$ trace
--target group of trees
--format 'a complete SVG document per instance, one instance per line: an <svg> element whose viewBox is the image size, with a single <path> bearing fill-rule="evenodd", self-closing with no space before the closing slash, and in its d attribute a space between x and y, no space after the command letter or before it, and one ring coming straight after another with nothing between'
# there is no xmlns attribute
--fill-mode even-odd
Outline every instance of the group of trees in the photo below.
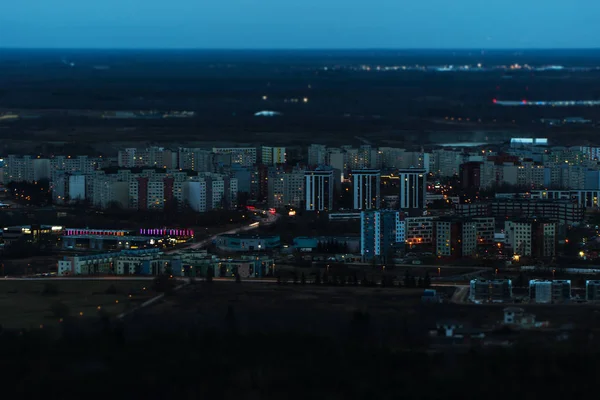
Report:
<svg viewBox="0 0 600 400"><path fill-rule="evenodd" d="M349 248L347 242L341 243L338 240L331 239L326 242L318 242L316 250L317 253L349 253Z"/></svg>
<svg viewBox="0 0 600 400"><path fill-rule="evenodd" d="M6 186L8 193L17 203L35 206L45 206L52 203L52 198L50 188L50 183L48 179L44 179L34 182L26 182L22 181L18 182L13 181L9 182Z"/></svg>
<svg viewBox="0 0 600 400"><path fill-rule="evenodd" d="M308 276L313 278L310 283L317 285L342 286L347 285L371 287L377 286L386 287L424 288L431 287L431 278L427 272L424 277L416 277L407 271L402 281L394 275L382 273L379 277L369 277L364 273L360 279L356 271L349 274L337 274L318 271ZM280 272L276 275L278 284L286 283L290 281L295 284L308 284L307 275L303 272L299 274L295 271L288 274Z"/></svg>

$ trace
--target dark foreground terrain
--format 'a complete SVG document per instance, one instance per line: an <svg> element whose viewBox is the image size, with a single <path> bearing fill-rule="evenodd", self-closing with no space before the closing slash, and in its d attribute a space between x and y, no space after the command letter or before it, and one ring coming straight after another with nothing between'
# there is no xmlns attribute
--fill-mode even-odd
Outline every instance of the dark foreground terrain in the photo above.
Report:
<svg viewBox="0 0 600 400"><path fill-rule="evenodd" d="M475 309L461 306L420 307L415 291L398 289L350 288L260 285L214 282L196 284L182 292L167 296L163 303L118 322L105 315L66 318L60 327L25 331L0 331L0 372L5 396L57 398L128 398L303 399L498 398L527 394L581 397L598 374L593 367L600 358L594 321L588 318L587 328L572 331L564 340L549 347L537 339L520 342L509 348L484 349L479 347L432 351L425 327L432 318L461 318L486 321L472 315L501 314L501 307ZM565 382L560 386L549 382Z"/></svg>

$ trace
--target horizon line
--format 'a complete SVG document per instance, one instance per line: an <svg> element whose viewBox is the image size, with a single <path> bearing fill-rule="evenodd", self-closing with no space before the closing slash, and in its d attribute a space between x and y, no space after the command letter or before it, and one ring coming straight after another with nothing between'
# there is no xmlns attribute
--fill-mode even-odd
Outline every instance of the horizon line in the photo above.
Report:
<svg viewBox="0 0 600 400"><path fill-rule="evenodd" d="M480 52L513 51L589 51L600 50L600 47L582 47L578 48L556 47L497 47L491 48L469 47L361 47L352 48L348 47L255 47L251 48L231 47L74 47L56 47L16 46L0 46L0 50L90 50L129 51L133 50L162 51L475 51Z"/></svg>

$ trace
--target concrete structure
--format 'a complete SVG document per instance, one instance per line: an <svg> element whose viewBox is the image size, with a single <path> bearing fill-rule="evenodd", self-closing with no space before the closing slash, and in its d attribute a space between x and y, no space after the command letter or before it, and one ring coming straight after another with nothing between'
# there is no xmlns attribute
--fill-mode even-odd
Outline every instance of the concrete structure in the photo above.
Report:
<svg viewBox="0 0 600 400"><path fill-rule="evenodd" d="M469 297L471 301L476 303L489 302L504 302L512 300L512 281L507 279L503 280L491 280L475 279L470 282L470 293Z"/></svg>
<svg viewBox="0 0 600 400"><path fill-rule="evenodd" d="M546 304L555 303L563 303L569 301L571 298L571 280L530 280L529 285L529 296L531 302Z"/></svg>
<svg viewBox="0 0 600 400"><path fill-rule="evenodd" d="M356 210L373 210L379 208L381 199L380 192L380 170L370 169L364 169L360 170L352 170L353 192L353 208Z"/></svg>
<svg viewBox="0 0 600 400"><path fill-rule="evenodd" d="M225 234L217 237L216 241L216 245L219 250L233 252L252 252L269 251L280 247L281 243L280 237L278 235L270 236L261 236L249 234Z"/></svg>
<svg viewBox="0 0 600 400"><path fill-rule="evenodd" d="M548 258L556 256L557 238L557 223L552 221L541 219L516 219L505 222L506 244L513 254L520 257L522 256L538 258Z"/></svg>
<svg viewBox="0 0 600 400"><path fill-rule="evenodd" d="M318 169L313 171L305 171L305 207L307 211L329 211L333 209L334 170Z"/></svg>
<svg viewBox="0 0 600 400"><path fill-rule="evenodd" d="M410 168L408 169L401 169L398 171L400 188L399 197L399 205L400 209L412 215L422 214L422 212L425 208L426 190L426 173L425 169Z"/></svg>
<svg viewBox="0 0 600 400"><path fill-rule="evenodd" d="M434 235L435 250L438 257L451 258L458 258L471 256L475 255L477 246L477 229L475 221L456 218L441 218L435 222Z"/></svg>

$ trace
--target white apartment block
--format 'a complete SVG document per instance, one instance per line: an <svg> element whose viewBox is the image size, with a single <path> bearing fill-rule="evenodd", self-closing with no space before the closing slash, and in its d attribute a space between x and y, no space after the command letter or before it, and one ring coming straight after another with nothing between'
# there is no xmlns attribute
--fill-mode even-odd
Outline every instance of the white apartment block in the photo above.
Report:
<svg viewBox="0 0 600 400"><path fill-rule="evenodd" d="M305 193L305 209L309 211L321 211L332 210L333 204L334 170L316 170L314 171L307 171L304 173L305 181L304 187Z"/></svg>
<svg viewBox="0 0 600 400"><path fill-rule="evenodd" d="M296 168L292 171L284 174L284 198L283 196L284 205L289 205L297 208L302 206L305 195L305 170L303 169Z"/></svg>
<svg viewBox="0 0 600 400"><path fill-rule="evenodd" d="M279 147L261 146L261 160L262 164L268 165L268 166L280 164L285 164L286 160L286 147Z"/></svg>
<svg viewBox="0 0 600 400"><path fill-rule="evenodd" d="M443 257L457 256L461 257L475 255L477 246L477 227L475 221L466 221L444 220L442 219L435 222L436 255Z"/></svg>
<svg viewBox="0 0 600 400"><path fill-rule="evenodd" d="M556 243L557 227L555 222L551 222L534 220L519 220L515 221L505 221L505 244L512 250L514 254L521 256L527 256L550 257L554 256L556 251L555 244Z"/></svg>
<svg viewBox="0 0 600 400"><path fill-rule="evenodd" d="M250 167L257 163L257 149L253 147L244 147L222 148L213 148L213 153L218 154L231 154L231 163L246 167Z"/></svg>
<svg viewBox="0 0 600 400"><path fill-rule="evenodd" d="M184 170L188 170L200 172L209 172L213 170L213 153L206 149L194 148L179 148L178 153L178 168Z"/></svg>
<svg viewBox="0 0 600 400"><path fill-rule="evenodd" d="M381 200L380 191L380 183L381 175L379 170L369 170L355 170L352 172L353 190L353 206L355 210L364 210L379 209Z"/></svg>
<svg viewBox="0 0 600 400"><path fill-rule="evenodd" d="M328 164L327 159L328 151L326 146L318 144L311 144L308 149L308 165L313 166L319 166Z"/></svg>
<svg viewBox="0 0 600 400"><path fill-rule="evenodd" d="M284 177L285 173L282 169L269 168L268 175L268 181L267 185L268 187L268 191L267 202L269 207L278 208L282 208L285 204L284 196L285 192L285 179Z"/></svg>
<svg viewBox="0 0 600 400"><path fill-rule="evenodd" d="M203 181L188 181L183 183L183 197L184 201L188 204L191 209L197 212L207 212L207 197L206 182L202 180Z"/></svg>
<svg viewBox="0 0 600 400"><path fill-rule="evenodd" d="M436 168L433 172L438 175L444 177L450 177L454 176L458 174L460 170L460 165L466 161L463 153L460 151L442 149L440 150L434 150L436 164Z"/></svg>

